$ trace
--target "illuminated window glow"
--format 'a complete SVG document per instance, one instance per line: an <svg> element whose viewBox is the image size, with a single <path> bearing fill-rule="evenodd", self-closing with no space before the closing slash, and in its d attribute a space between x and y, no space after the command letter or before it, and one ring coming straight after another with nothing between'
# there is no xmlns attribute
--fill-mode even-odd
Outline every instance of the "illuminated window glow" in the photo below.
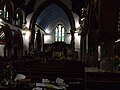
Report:
<svg viewBox="0 0 120 90"><path fill-rule="evenodd" d="M65 30L64 26L61 25L63 24L58 24L55 29L54 33L54 37L55 39L54 40L55 42L60 41L64 41L65 40L64 35L65 37Z"/></svg>
<svg viewBox="0 0 120 90"><path fill-rule="evenodd" d="M3 12L3 16L5 20L9 20L9 12L7 10L6 5L4 5Z"/></svg>
<svg viewBox="0 0 120 90"><path fill-rule="evenodd" d="M9 14L7 10L6 15L6 20L10 19L9 18Z"/></svg>
<svg viewBox="0 0 120 90"><path fill-rule="evenodd" d="M3 16L5 19L6 17L6 5L4 5Z"/></svg>
<svg viewBox="0 0 120 90"><path fill-rule="evenodd" d="M16 15L16 25L19 26L20 26L20 17L18 13Z"/></svg>

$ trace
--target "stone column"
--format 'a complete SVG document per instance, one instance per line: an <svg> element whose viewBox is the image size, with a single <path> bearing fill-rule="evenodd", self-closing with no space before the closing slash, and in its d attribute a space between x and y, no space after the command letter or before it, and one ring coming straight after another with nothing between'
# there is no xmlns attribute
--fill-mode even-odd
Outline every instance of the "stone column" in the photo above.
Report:
<svg viewBox="0 0 120 90"><path fill-rule="evenodd" d="M71 34L71 39L72 51L74 51L75 47L75 41L74 34L74 30L70 30Z"/></svg>
<svg viewBox="0 0 120 90"><path fill-rule="evenodd" d="M83 50L84 52L83 43L84 45L83 40L83 36L81 32L81 36L80 47L80 60L83 61L84 59Z"/></svg>

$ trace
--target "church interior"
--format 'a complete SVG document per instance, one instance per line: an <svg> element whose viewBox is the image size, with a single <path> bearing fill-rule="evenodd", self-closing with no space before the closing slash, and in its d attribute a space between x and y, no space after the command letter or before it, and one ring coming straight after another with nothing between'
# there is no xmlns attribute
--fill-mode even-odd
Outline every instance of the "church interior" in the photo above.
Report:
<svg viewBox="0 0 120 90"><path fill-rule="evenodd" d="M0 0L0 90L62 90L119 90L120 86L120 24L120 0Z"/></svg>

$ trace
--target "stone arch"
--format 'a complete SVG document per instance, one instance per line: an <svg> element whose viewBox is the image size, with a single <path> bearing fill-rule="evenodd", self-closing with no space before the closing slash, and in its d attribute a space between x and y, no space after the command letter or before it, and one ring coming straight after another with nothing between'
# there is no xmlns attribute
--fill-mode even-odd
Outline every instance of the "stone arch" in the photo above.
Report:
<svg viewBox="0 0 120 90"><path fill-rule="evenodd" d="M3 0L2 4L1 2L2 11L4 8L4 4L6 4L7 9L10 14L9 17L9 21L12 22L12 18L14 17L13 7L11 2L9 1L11 0Z"/></svg>
<svg viewBox="0 0 120 90"><path fill-rule="evenodd" d="M22 35L20 30L11 30L14 32L12 45L13 53L13 57L16 58L20 58L21 57L23 52L22 53L23 49L23 40Z"/></svg>
<svg viewBox="0 0 120 90"><path fill-rule="evenodd" d="M20 16L20 26L22 29L23 19L23 12L18 8L17 10L16 8L15 14L17 14L17 12ZM16 18L16 15L15 16Z"/></svg>
<svg viewBox="0 0 120 90"><path fill-rule="evenodd" d="M31 39L30 44L32 45L34 41L34 36L35 30L34 32L35 23L37 19L37 18L42 11L48 6L52 4L56 4L57 5L62 9L63 9L66 14L68 17L70 22L71 30L71 34L72 38L71 39L71 43L73 46L74 49L74 31L76 30L75 27L75 23L74 18L70 10L65 4L58 0L56 1L57 0L48 1L50 0L46 1L41 5L39 6L33 15L32 19L31 17L30 25L29 29L31 30Z"/></svg>
<svg viewBox="0 0 120 90"><path fill-rule="evenodd" d="M36 50L41 51L41 33L39 29L37 30L36 39Z"/></svg>
<svg viewBox="0 0 120 90"><path fill-rule="evenodd" d="M8 57L11 58L11 52L10 54L12 47L12 32L10 28L7 24L6 24L2 25L1 31L2 30L4 32L5 36L5 42L4 53L4 57Z"/></svg>

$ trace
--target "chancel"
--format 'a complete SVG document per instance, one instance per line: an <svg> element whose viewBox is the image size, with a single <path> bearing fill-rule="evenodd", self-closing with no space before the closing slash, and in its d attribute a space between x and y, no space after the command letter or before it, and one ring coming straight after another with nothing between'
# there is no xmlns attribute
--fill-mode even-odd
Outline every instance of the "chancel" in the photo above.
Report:
<svg viewBox="0 0 120 90"><path fill-rule="evenodd" d="M108 90L119 90L120 86L120 0L0 0L0 74L0 90L47 90Z"/></svg>

